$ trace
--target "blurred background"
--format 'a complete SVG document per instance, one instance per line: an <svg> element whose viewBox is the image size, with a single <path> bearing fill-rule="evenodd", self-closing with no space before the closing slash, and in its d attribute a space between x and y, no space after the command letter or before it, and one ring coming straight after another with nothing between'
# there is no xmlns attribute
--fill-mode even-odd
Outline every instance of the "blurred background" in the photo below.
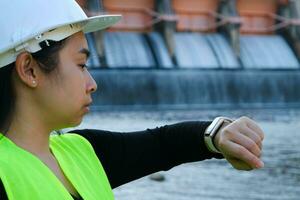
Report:
<svg viewBox="0 0 300 200"><path fill-rule="evenodd" d="M88 63L90 72L98 84L98 91L93 95L94 103L91 112L79 128L95 128L120 131L124 132L145 129L186 120L210 120L220 115L236 118L246 114L258 121L266 133L264 156L266 167L262 170L251 172L234 171L225 161L213 160L183 165L168 172L161 172L158 176L165 179L160 182L150 176L118 188L114 190L117 200L122 199L154 200L165 199L187 200L196 199L250 199L295 200L300 198L300 137L298 133L300 126L300 91L300 0L76 0L89 16L101 14L122 14L122 21L107 30L86 35L91 53Z"/></svg>

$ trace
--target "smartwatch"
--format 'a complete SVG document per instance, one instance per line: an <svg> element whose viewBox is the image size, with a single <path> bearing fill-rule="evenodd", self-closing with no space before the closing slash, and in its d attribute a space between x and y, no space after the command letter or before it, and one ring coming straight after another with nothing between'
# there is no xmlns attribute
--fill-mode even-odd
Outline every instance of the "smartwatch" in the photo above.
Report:
<svg viewBox="0 0 300 200"><path fill-rule="evenodd" d="M221 153L215 146L214 141L213 143L214 139L215 135L216 135L224 123L230 124L235 120L229 119L231 118L222 117L218 117L213 120L213 121L206 129L204 134L204 138L206 146L207 146L208 150L214 153Z"/></svg>

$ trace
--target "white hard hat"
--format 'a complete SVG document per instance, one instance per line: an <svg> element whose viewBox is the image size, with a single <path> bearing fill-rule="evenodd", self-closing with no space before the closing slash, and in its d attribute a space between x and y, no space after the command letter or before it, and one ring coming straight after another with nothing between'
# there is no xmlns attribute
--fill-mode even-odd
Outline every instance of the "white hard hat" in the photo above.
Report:
<svg viewBox="0 0 300 200"><path fill-rule="evenodd" d="M20 52L27 51L31 53L35 53L41 49L40 43L44 41L48 44L48 40L59 41L68 37L77 32L82 31L85 33L92 32L106 28L116 23L121 19L121 15L102 15L88 18L80 6L74 0L0 0L0 25L1 29L0 34L0 68L12 63L15 62L17 56Z"/></svg>

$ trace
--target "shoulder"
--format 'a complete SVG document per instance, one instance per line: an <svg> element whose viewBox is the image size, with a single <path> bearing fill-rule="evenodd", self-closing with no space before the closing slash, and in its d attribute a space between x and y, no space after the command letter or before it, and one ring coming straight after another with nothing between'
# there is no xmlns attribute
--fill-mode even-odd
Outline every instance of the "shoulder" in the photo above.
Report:
<svg viewBox="0 0 300 200"><path fill-rule="evenodd" d="M50 139L52 144L60 145L67 146L65 145L72 146L79 148L79 149L84 147L86 148L93 149L92 146L88 140L82 136L78 134L74 133L63 133L65 134L57 135L58 134L51 135L51 137Z"/></svg>

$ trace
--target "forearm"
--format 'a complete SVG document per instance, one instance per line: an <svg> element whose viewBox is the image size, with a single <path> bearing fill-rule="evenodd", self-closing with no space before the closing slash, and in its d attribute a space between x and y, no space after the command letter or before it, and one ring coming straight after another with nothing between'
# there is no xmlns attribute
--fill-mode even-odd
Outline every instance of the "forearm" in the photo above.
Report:
<svg viewBox="0 0 300 200"><path fill-rule="evenodd" d="M148 129L145 131L126 133L102 131L98 130L79 130L71 131L81 135L88 139L93 146L106 172L112 186L113 188L123 184L157 171L166 170L183 163L198 161L214 157L214 155L208 151L204 143L203 136L205 129L211 122L185 122L152 129Z"/></svg>

